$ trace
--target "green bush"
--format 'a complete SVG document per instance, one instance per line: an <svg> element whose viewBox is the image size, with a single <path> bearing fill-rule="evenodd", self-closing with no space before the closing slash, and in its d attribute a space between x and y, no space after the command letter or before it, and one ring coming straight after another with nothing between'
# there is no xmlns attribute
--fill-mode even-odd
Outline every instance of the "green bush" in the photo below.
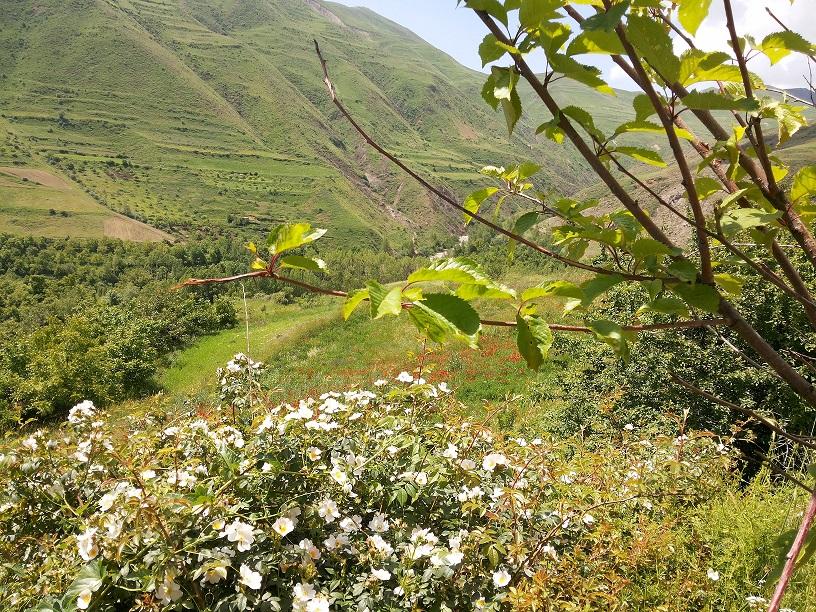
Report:
<svg viewBox="0 0 816 612"><path fill-rule="evenodd" d="M0 605L5 610L251 610L541 609L564 610L747 609L746 596L762 594L757 584L767 566L758 555L778 522L756 522L756 536L735 543L723 526L727 504L746 497L733 487L728 451L708 435L643 436L633 429L601 453L590 452L579 439L521 439L461 420L444 385L430 385L403 372L393 384L378 380L373 391L330 392L294 405L266 406L256 380L260 367L239 355L220 372L223 402L188 416L170 417L162 407L115 422L87 401L72 408L65 427L35 433L0 454ZM763 491L763 507L779 507L775 496Z"/></svg>

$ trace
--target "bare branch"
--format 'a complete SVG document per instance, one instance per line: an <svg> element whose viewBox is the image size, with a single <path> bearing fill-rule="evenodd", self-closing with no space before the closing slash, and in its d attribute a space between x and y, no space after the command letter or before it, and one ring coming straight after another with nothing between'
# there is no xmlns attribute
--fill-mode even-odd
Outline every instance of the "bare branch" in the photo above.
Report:
<svg viewBox="0 0 816 612"><path fill-rule="evenodd" d="M333 103L358 133L369 145L396 165L429 191L450 206L497 232L545 255L569 266L600 274L620 274L620 272L594 266L570 259L514 233L467 209L439 189L435 187L375 141L355 120L338 98L335 88L329 76L327 62L323 57L317 41L314 40L315 49L321 64L324 76L324 81L331 97ZM653 277L621 274L628 280L653 280Z"/></svg>
<svg viewBox="0 0 816 612"><path fill-rule="evenodd" d="M773 421L754 411L723 399L703 390L673 373L669 374L675 382L706 399L755 419L760 422L769 429L778 435L795 443L810 449L816 450L816 444L808 438L787 432Z"/></svg>

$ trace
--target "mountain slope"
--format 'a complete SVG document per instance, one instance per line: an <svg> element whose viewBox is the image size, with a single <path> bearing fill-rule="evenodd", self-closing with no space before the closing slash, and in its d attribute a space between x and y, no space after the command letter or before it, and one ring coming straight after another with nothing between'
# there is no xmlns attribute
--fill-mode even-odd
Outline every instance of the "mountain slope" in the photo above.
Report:
<svg viewBox="0 0 816 612"><path fill-rule="evenodd" d="M311 0L6 0L0 19L0 105L9 133L0 144L0 166L50 165L98 203L184 238L192 232L256 234L271 223L302 218L330 228L336 240L407 241L413 233L451 232L462 225L419 188L370 151L332 107L325 92L311 38L319 38L341 96L364 127L413 166L461 197L479 181L475 172L480 166L532 159L543 165L542 186L571 192L591 176L570 148L557 146L533 133L543 115L532 114L509 140L502 116L493 112L479 97L485 75L469 70L407 30L369 11ZM612 98L562 80L558 96L571 102L604 109L602 121L619 121L631 114L630 95ZM0 184L0 218L13 214L4 202L5 187Z"/></svg>

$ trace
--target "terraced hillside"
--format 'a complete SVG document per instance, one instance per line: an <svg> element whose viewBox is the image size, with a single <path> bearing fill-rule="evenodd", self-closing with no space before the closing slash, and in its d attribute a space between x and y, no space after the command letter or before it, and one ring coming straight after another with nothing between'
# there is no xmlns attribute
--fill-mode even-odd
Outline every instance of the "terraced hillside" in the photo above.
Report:
<svg viewBox="0 0 816 612"><path fill-rule="evenodd" d="M403 28L367 10L307 0L5 0L0 21L0 167L47 170L68 186L62 195L43 185L22 185L5 172L0 180L0 229L18 232L78 235L105 233L113 212L143 221L182 239L193 232L258 234L260 224L304 218L331 228L335 240L407 242L419 229L425 235L455 231L461 220L446 214L422 191L369 151L337 114L326 98L311 40L318 37L330 62L339 92L367 129L416 167L460 196L471 188L480 165L532 158L545 166L544 186L572 190L590 175L569 148L558 147L533 132L539 118L534 115L508 140L502 117L484 104L479 94L485 76L465 68ZM628 93L614 98L562 81L562 98L604 109L604 120L618 121L632 113ZM80 223L80 208L89 219Z"/></svg>

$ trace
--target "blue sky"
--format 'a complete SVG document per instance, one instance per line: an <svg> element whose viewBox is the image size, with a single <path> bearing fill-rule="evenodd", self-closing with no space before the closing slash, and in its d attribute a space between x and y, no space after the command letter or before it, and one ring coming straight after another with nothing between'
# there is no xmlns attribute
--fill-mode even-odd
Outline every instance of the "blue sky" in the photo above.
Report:
<svg viewBox="0 0 816 612"><path fill-rule="evenodd" d="M446 52L464 65L477 70L481 69L477 49L486 31L483 24L468 9L456 7L456 0L333 0L349 6L365 6L410 29L436 47ZM811 40L816 39L816 19L814 15L814 0L797 0L792 4L787 0L733 0L738 31L752 34L759 38L780 28L765 14L765 6L769 6L787 25ZM789 56L777 64L772 71L764 57L753 60L751 69L770 82L783 87L799 87L804 85L802 74L807 74L806 61L800 57ZM721 2L714 0L709 18L698 31L695 41L702 49L726 49L727 34ZM592 56L592 62L603 70L606 80L614 87L632 89L631 81L606 57ZM534 68L543 69L543 62L538 58L531 58ZM584 56L581 60L589 64L590 57ZM680 52L684 49L679 43L676 50Z"/></svg>

